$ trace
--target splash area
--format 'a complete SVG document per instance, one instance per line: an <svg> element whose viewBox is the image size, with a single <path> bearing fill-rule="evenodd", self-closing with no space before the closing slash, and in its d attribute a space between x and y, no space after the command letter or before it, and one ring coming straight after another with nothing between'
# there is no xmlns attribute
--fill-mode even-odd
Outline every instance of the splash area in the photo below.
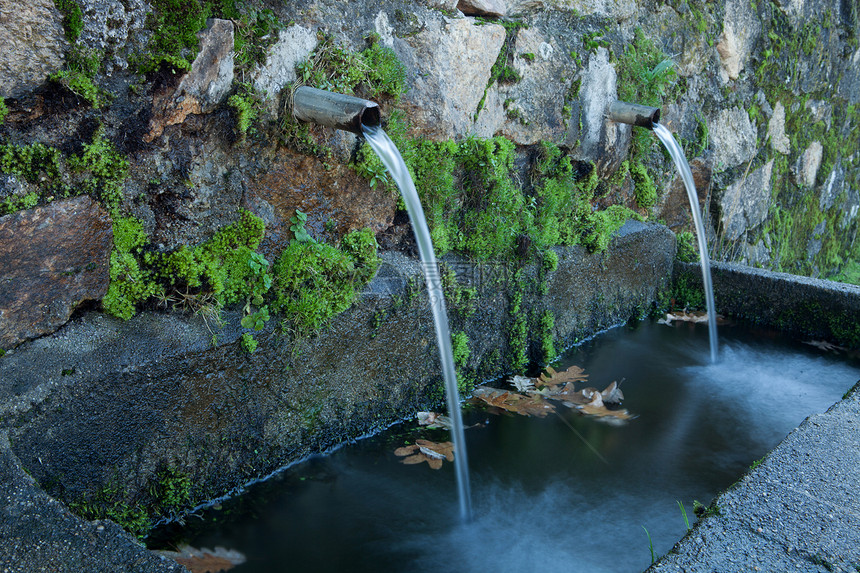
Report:
<svg viewBox="0 0 860 573"><path fill-rule="evenodd" d="M825 410L860 378L859 361L784 339L774 332L749 330L738 326L723 328L718 363L709 360L707 327L685 323L669 326L648 322L613 329L570 351L556 367L557 371L578 364L590 378L579 386L601 387L618 380L624 393L623 407L636 417L619 426L562 407L547 417L495 414L481 406L466 406L464 414L473 488L474 519L468 524L457 519L454 466L447 462L436 472L425 463L405 466L393 451L420 438L441 442L449 439L447 430L419 428L413 421L400 424L385 432L293 466L239 496L188 519L184 530L162 530L161 543L235 549L247 559L232 571L245 572L524 571L638 572L647 568L653 556L667 552L687 531L681 503L692 526L696 499L706 505L777 444L808 415Z"/></svg>

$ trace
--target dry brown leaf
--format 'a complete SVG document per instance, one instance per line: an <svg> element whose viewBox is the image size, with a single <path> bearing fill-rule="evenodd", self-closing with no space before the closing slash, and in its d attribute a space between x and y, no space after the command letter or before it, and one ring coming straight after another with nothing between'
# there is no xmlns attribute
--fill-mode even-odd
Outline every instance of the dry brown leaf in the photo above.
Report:
<svg viewBox="0 0 860 573"><path fill-rule="evenodd" d="M620 388L619 382L614 381L601 392L604 403L616 403L620 404L624 399L624 396Z"/></svg>
<svg viewBox="0 0 860 573"><path fill-rule="evenodd" d="M535 385L536 379L524 376L516 375L510 379L510 383L521 393L530 393L535 390Z"/></svg>
<svg viewBox="0 0 860 573"><path fill-rule="evenodd" d="M706 311L687 311L686 309L680 312L667 313L665 318L657 320L658 324L662 324L671 325L673 321L696 323L708 323L708 316ZM730 323L721 315L716 315L716 321L718 325L725 325Z"/></svg>
<svg viewBox="0 0 860 573"><path fill-rule="evenodd" d="M453 423L450 417L434 412L417 412L418 425L422 426L426 426L431 429L446 429L451 430L453 427Z"/></svg>
<svg viewBox="0 0 860 573"><path fill-rule="evenodd" d="M401 447L396 449L394 453L399 457L407 456L401 462L408 465L421 463L426 461L432 469L440 469L444 460L453 461L454 457L453 442L443 442L439 443L422 439L418 439L415 444Z"/></svg>
<svg viewBox="0 0 860 573"><path fill-rule="evenodd" d="M599 420L610 423L621 424L634 417L626 409L612 410L608 409L604 405L598 406L591 404L576 405L576 408L584 414L594 417Z"/></svg>
<svg viewBox="0 0 860 573"><path fill-rule="evenodd" d="M246 560L244 555L235 550L229 550L222 547L217 547L213 550L206 548L197 549L190 546L181 546L178 551L157 551L162 555L169 557L185 567L193 573L217 573L230 570L237 565L243 564Z"/></svg>
<svg viewBox="0 0 860 573"><path fill-rule="evenodd" d="M438 443L422 439L418 439L415 444L419 446L420 451L431 457L444 458L450 461L454 461L453 444L451 441Z"/></svg>
<svg viewBox="0 0 860 573"><path fill-rule="evenodd" d="M482 386L475 389L473 396L476 400L493 407L527 416L544 417L555 410L554 406L541 395L526 396L488 387Z"/></svg>
<svg viewBox="0 0 860 573"><path fill-rule="evenodd" d="M564 384L588 380L588 376L580 366L573 365L561 372L557 372L551 367L547 367L546 372L542 373L539 379L540 386L556 387Z"/></svg>
<svg viewBox="0 0 860 573"><path fill-rule="evenodd" d="M575 408L582 413L593 417L600 421L615 424L622 424L634 417L625 409L612 410L606 407L605 403L618 402L623 398L616 382L612 382L603 392L591 387L574 392L574 384L569 383L559 392L550 397L561 402L570 407Z"/></svg>
<svg viewBox="0 0 860 573"><path fill-rule="evenodd" d="M575 392L573 384L568 383L561 391L551 396L551 398L575 405L579 405L590 404L598 406L603 406L602 394L594 388L588 387Z"/></svg>
<svg viewBox="0 0 860 573"><path fill-rule="evenodd" d="M394 452L395 455L400 457L409 455L415 451L413 446L402 446L404 447L397 448Z"/></svg>
<svg viewBox="0 0 860 573"><path fill-rule="evenodd" d="M840 351L844 351L847 350L843 347L838 346L826 341L820 340L815 340L811 341L804 341L804 344L810 345L815 347L821 350L826 352L831 351L837 353Z"/></svg>

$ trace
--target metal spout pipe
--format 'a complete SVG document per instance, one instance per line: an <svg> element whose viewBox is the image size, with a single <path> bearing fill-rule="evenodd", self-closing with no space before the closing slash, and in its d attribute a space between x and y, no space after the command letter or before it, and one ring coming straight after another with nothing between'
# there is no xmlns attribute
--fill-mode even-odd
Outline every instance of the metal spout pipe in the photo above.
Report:
<svg viewBox="0 0 860 573"><path fill-rule="evenodd" d="M660 108L653 107L619 101L615 101L608 106L606 113L608 119L616 122L629 124L653 130L655 125L659 123L660 113Z"/></svg>
<svg viewBox="0 0 860 573"><path fill-rule="evenodd" d="M358 134L362 134L362 126L374 127L380 125L381 117L379 108L377 103L368 100L304 86L296 89L293 96L292 107L293 115L297 120L316 123L322 125L352 132Z"/></svg>

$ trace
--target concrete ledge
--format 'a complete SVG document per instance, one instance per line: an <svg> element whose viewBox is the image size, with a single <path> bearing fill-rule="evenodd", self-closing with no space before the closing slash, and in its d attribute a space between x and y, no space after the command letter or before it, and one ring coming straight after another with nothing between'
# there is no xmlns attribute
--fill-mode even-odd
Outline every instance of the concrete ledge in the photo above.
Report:
<svg viewBox="0 0 860 573"><path fill-rule="evenodd" d="M24 470L9 446L8 432L4 430L0 432L0 528L0 570L4 573L70 572L113 573L120 571L133 571L141 573L187 573L186 569L173 561L156 555L137 542L117 525L109 521L87 522L70 513L63 505L46 494Z"/></svg>
<svg viewBox="0 0 860 573"><path fill-rule="evenodd" d="M824 413L809 417L755 468L714 501L722 515L704 518L665 556L649 569L648 573L681 572L688 573L756 571L771 572L803 571L810 572L855 572L860 569L860 476L860 380L851 394Z"/></svg>
<svg viewBox="0 0 860 573"><path fill-rule="evenodd" d="M821 339L852 348L860 347L860 286L804 277L754 268L736 264L711 263L716 308L719 312L771 327L802 337ZM698 264L676 263L674 269L674 282L684 281L691 286L701 289L701 270Z"/></svg>

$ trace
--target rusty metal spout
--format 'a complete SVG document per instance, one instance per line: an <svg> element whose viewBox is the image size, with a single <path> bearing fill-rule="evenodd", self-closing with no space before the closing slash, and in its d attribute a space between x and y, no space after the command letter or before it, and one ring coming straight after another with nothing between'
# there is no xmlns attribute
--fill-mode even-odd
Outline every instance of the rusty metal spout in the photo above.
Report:
<svg viewBox="0 0 860 573"><path fill-rule="evenodd" d="M314 123L348 131L358 134L362 134L362 126L373 127L380 125L381 117L379 108L377 103L368 100L304 86L297 88L293 96L292 107L293 114L297 120Z"/></svg>
<svg viewBox="0 0 860 573"><path fill-rule="evenodd" d="M655 125L659 123L660 113L660 109L653 107L619 101L615 101L608 106L606 113L608 119L616 122L629 124L653 130Z"/></svg>

